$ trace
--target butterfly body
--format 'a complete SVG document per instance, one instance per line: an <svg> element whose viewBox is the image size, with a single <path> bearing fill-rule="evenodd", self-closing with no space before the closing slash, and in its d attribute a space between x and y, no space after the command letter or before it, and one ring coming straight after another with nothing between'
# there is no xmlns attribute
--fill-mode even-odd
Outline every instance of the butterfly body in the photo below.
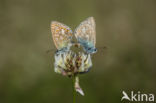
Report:
<svg viewBox="0 0 156 103"><path fill-rule="evenodd" d="M69 48L65 47L61 49L56 51L57 54L63 54L64 52L68 52L69 50Z"/></svg>

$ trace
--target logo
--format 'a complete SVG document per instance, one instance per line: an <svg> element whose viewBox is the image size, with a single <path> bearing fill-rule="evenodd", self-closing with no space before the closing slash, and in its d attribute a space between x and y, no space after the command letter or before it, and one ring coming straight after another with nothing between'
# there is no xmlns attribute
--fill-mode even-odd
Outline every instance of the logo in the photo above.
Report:
<svg viewBox="0 0 156 103"><path fill-rule="evenodd" d="M125 91L122 91L122 95L123 95L121 99L121 101L125 100L132 101L141 101L154 102L155 100L154 94L150 93L148 94L141 93L139 90L137 93L133 93L135 92L133 91L132 90L129 96Z"/></svg>

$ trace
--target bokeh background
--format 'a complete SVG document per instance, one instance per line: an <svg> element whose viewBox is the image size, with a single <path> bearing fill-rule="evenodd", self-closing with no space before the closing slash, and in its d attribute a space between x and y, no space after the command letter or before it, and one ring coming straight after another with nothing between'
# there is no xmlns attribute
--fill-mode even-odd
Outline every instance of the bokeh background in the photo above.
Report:
<svg viewBox="0 0 156 103"><path fill-rule="evenodd" d="M0 0L0 103L72 103L72 82L70 78L61 76L61 75L54 73L54 52L46 53L46 50L55 49L54 43L53 43L50 30L50 24L52 20L56 20L66 24L74 30L79 23L91 15L95 18L97 27L97 47L101 47L106 46L106 49L95 54L93 58L93 66L90 72L80 76L80 83L86 95L83 97L78 94L76 98L78 103L121 103L122 91L126 91L129 95L131 91L146 93L152 93L156 95L156 53L156 0Z"/></svg>

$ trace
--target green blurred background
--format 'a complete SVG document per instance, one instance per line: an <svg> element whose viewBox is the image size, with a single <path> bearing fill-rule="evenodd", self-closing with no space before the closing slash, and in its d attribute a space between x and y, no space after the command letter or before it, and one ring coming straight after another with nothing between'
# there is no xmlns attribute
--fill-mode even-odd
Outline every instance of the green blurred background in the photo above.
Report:
<svg viewBox="0 0 156 103"><path fill-rule="evenodd" d="M122 91L125 90L129 95L132 90L136 92L139 91L142 93L154 93L156 96L156 81L155 79L156 71L156 1L155 0L0 0L0 103L72 103L72 81L68 78L55 73L54 72L54 52L46 53L46 51L55 48L52 39L50 29L50 24L52 20L56 20L66 24L73 29L82 21L92 15L95 19L97 27L97 42L96 46L99 47L107 46L107 49L94 55L93 66L90 72L80 76L80 83L85 93L84 98L77 93L77 103L121 103Z"/></svg>

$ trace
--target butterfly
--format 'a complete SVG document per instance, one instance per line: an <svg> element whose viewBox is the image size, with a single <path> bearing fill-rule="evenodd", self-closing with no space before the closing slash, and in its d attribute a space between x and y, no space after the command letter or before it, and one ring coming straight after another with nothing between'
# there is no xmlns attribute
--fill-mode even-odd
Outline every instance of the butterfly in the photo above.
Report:
<svg viewBox="0 0 156 103"><path fill-rule="evenodd" d="M88 18L82 22L80 24L76 29L74 34L78 42L83 48L86 53L91 54L95 53L97 52L97 48L95 48L96 40L96 30L95 30L96 28L95 21L93 17L90 17Z"/></svg>
<svg viewBox="0 0 156 103"><path fill-rule="evenodd" d="M70 50L71 45L72 47L72 41L71 43L73 35L72 32L72 30L67 26L66 25L56 21L52 21L51 23L51 27L52 37L55 45L57 49L57 53L62 53Z"/></svg>
<svg viewBox="0 0 156 103"><path fill-rule="evenodd" d="M61 53L69 51L71 46L77 44L82 46L84 51L88 54L92 54L97 52L97 49L95 48L96 40L96 34L95 25L95 21L93 17L90 17L88 18L82 22L80 24L76 29L74 33L74 35L76 38L78 43L73 43L72 39L73 37L73 33L71 29L67 26L66 25L56 21L52 21L51 24L51 30L54 43L57 49L57 53Z"/></svg>

